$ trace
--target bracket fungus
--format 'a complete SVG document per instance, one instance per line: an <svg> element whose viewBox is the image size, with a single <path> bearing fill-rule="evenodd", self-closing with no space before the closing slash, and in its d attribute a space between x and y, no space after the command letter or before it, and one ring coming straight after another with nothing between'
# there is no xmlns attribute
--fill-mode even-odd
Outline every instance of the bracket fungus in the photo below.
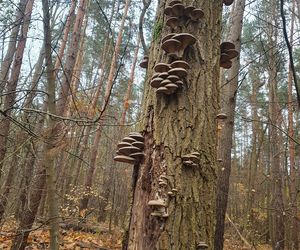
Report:
<svg viewBox="0 0 300 250"><path fill-rule="evenodd" d="M154 73L152 78L151 79L150 84L152 87L157 89L156 93L160 94L160 93L168 95L175 93L177 89L183 85L183 83L182 79L186 77L187 75L187 71L190 67L190 66L186 61L182 60L176 60L171 63L172 64L163 63L159 63L154 66L154 69L156 73Z"/></svg>
<svg viewBox="0 0 300 250"><path fill-rule="evenodd" d="M223 0L223 4L227 5L225 6L230 6L234 1L235 0Z"/></svg>
<svg viewBox="0 0 300 250"><path fill-rule="evenodd" d="M208 249L208 245L204 242L203 241L199 242L196 248L196 250L203 250Z"/></svg>
<svg viewBox="0 0 300 250"><path fill-rule="evenodd" d="M143 151L144 145L144 138L140 133L136 132L131 132L128 136L123 138L123 139L117 146L118 149L116 153L117 154L114 158L115 161L132 164L134 164L138 162L142 159L144 155Z"/></svg>
<svg viewBox="0 0 300 250"><path fill-rule="evenodd" d="M194 152L183 156L182 155L183 165L190 167L197 167L199 163L200 159L199 156L200 158L200 153L198 152Z"/></svg>
<svg viewBox="0 0 300 250"><path fill-rule="evenodd" d="M227 119L227 115L224 113L221 113L217 114L216 118L219 120L223 120Z"/></svg>
<svg viewBox="0 0 300 250"><path fill-rule="evenodd" d="M221 52L220 63L220 67L222 67L226 69L228 69L232 67L232 59L238 56L238 54L239 54L237 50L235 50L235 46L233 43L227 42L223 42L220 46Z"/></svg>
<svg viewBox="0 0 300 250"><path fill-rule="evenodd" d="M168 213L166 211L166 206L167 206L164 200L162 199L158 199L154 200L150 200L148 203L148 207L149 206L153 209L153 213L152 211L151 216L160 217L164 218L168 217Z"/></svg>
<svg viewBox="0 0 300 250"><path fill-rule="evenodd" d="M170 34L163 38L161 47L168 55L174 58L179 59L183 57L184 52L187 47L192 45L196 42L196 38L192 35L188 33L180 33L176 34L172 33L172 35Z"/></svg>
<svg viewBox="0 0 300 250"><path fill-rule="evenodd" d="M186 25L190 20L195 22L204 17L204 12L200 9L193 6L184 6L181 1L173 0L175 1L171 1L164 11L164 14L172 18L172 21L168 21L170 20L168 19L166 24L172 28L173 29L177 27L177 26ZM177 23L176 24L176 25L173 24Z"/></svg>
<svg viewBox="0 0 300 250"><path fill-rule="evenodd" d="M147 69L148 67L149 57L148 56L144 56L144 57L140 64L139 64L141 68L143 68Z"/></svg>

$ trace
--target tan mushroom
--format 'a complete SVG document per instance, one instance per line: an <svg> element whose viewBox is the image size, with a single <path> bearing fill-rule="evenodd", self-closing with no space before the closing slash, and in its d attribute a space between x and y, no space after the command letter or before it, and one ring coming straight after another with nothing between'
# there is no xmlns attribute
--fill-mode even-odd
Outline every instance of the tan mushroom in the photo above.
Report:
<svg viewBox="0 0 300 250"><path fill-rule="evenodd" d="M164 79L159 77L155 78L150 82L150 85L154 88L158 88L160 85L161 81L165 80Z"/></svg>
<svg viewBox="0 0 300 250"><path fill-rule="evenodd" d="M132 146L128 147L123 147L119 149L119 152L124 155L128 156L134 153L140 152L141 150L139 148Z"/></svg>
<svg viewBox="0 0 300 250"><path fill-rule="evenodd" d="M168 71L169 75L176 75L181 78L186 77L187 75L187 71L183 68L173 68Z"/></svg>
<svg viewBox="0 0 300 250"><path fill-rule="evenodd" d="M174 16L179 17L183 16L184 14L185 8L183 4L179 3L175 4L172 6L172 12Z"/></svg>
<svg viewBox="0 0 300 250"><path fill-rule="evenodd" d="M124 142L132 143L136 141L136 140L130 137L125 137L121 140Z"/></svg>
<svg viewBox="0 0 300 250"><path fill-rule="evenodd" d="M138 141L139 141L143 142L144 140L144 138L140 133L136 132L131 132L130 134L129 132L129 137L130 137Z"/></svg>
<svg viewBox="0 0 300 250"><path fill-rule="evenodd" d="M196 21L197 21L202 18L204 17L204 12L200 9L195 9L191 11L189 15L191 19L191 20Z"/></svg>
<svg viewBox="0 0 300 250"><path fill-rule="evenodd" d="M172 68L179 68L190 69L190 66L186 61L182 60L177 60L173 62L170 64L171 69Z"/></svg>
<svg viewBox="0 0 300 250"><path fill-rule="evenodd" d="M231 61L228 61L220 63L220 67L222 67L226 69L230 69L232 66L232 62Z"/></svg>
<svg viewBox="0 0 300 250"><path fill-rule="evenodd" d="M172 38L172 40L176 40L180 42L181 43L179 47L178 46L176 47L177 51L177 55L179 59L180 58L182 57L185 50L188 46L192 45L196 42L196 38L192 35L188 33L181 33L174 35ZM172 53L171 51L170 53Z"/></svg>
<svg viewBox="0 0 300 250"><path fill-rule="evenodd" d="M165 79L169 76L168 72L163 72L159 74L159 77L163 79Z"/></svg>
<svg viewBox="0 0 300 250"><path fill-rule="evenodd" d="M224 52L228 55L230 59L232 59L238 56L239 54L237 50L233 49L229 49Z"/></svg>
<svg viewBox="0 0 300 250"><path fill-rule="evenodd" d="M126 163L133 164L135 163L135 159L131 157L123 155L118 155L114 157L114 160L120 162Z"/></svg>
<svg viewBox="0 0 300 250"><path fill-rule="evenodd" d="M181 79L176 75L170 75L166 78L169 80L174 83L179 80Z"/></svg>
<svg viewBox="0 0 300 250"><path fill-rule="evenodd" d="M132 145L133 146L140 148L142 151L144 147L145 146L143 142L137 141L135 142L133 142Z"/></svg>
<svg viewBox="0 0 300 250"><path fill-rule="evenodd" d="M172 29L176 29L178 27L179 23L179 19L176 17L171 17L167 19L166 24L166 25Z"/></svg>
<svg viewBox="0 0 300 250"><path fill-rule="evenodd" d="M173 83L168 79L166 79L162 81L160 85L160 87L162 87L168 84Z"/></svg>
<svg viewBox="0 0 300 250"><path fill-rule="evenodd" d="M235 49L235 45L233 43L229 42L223 42L220 46L221 51L224 52L222 51L226 52L224 51L231 49Z"/></svg>
<svg viewBox="0 0 300 250"><path fill-rule="evenodd" d="M162 73L162 72L166 72L170 69L170 65L165 63L160 63L156 64L154 68L155 72Z"/></svg>
<svg viewBox="0 0 300 250"><path fill-rule="evenodd" d="M156 91L157 94L162 94L160 93L164 94L168 94L169 91L168 90L166 87L159 87Z"/></svg>
<svg viewBox="0 0 300 250"><path fill-rule="evenodd" d="M123 141L119 143L118 143L117 147L119 148L123 147L132 146L132 144L128 142Z"/></svg>
<svg viewBox="0 0 300 250"><path fill-rule="evenodd" d="M180 49L182 44L179 40L171 38L172 39L169 39L163 42L162 46L161 46L163 50L167 53L177 54L177 53Z"/></svg>
<svg viewBox="0 0 300 250"><path fill-rule="evenodd" d="M133 153L128 156L138 160L139 159L140 159L144 157L144 153L140 152L135 152L137 153Z"/></svg>
<svg viewBox="0 0 300 250"><path fill-rule="evenodd" d="M163 43L167 40L171 39L176 33L169 33L169 34L164 37L163 37L161 42Z"/></svg>

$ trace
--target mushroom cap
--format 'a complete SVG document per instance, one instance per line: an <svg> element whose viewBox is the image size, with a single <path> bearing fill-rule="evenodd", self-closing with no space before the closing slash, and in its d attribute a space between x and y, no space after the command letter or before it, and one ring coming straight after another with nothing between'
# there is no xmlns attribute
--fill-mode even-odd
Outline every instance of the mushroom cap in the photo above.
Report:
<svg viewBox="0 0 300 250"><path fill-rule="evenodd" d="M159 181L158 185L159 183L159 186L167 186L167 182L164 181L164 180L160 180L162 181Z"/></svg>
<svg viewBox="0 0 300 250"><path fill-rule="evenodd" d="M124 137L122 140L122 142L126 142L131 143L135 142L136 140L130 137Z"/></svg>
<svg viewBox="0 0 300 250"><path fill-rule="evenodd" d="M190 69L190 66L186 61L182 60L177 60L173 62L170 64L171 69L172 68L179 68Z"/></svg>
<svg viewBox="0 0 300 250"><path fill-rule="evenodd" d="M187 16L191 15L189 14L196 8L193 6L189 6L185 7L184 15L185 14Z"/></svg>
<svg viewBox="0 0 300 250"><path fill-rule="evenodd" d="M169 76L168 72L163 72L159 74L159 77L163 79L165 79Z"/></svg>
<svg viewBox="0 0 300 250"><path fill-rule="evenodd" d="M220 47L222 52L230 49L235 49L235 45L233 43L229 42L224 42L222 43L221 43Z"/></svg>
<svg viewBox="0 0 300 250"><path fill-rule="evenodd" d="M164 14L168 16L175 16L173 12L172 6L167 6L164 10Z"/></svg>
<svg viewBox="0 0 300 250"><path fill-rule="evenodd" d="M177 86L182 86L183 85L183 81L179 80L180 81L176 81L175 84L179 85Z"/></svg>
<svg viewBox="0 0 300 250"><path fill-rule="evenodd" d="M166 78L169 80L174 83L175 82L181 79L176 75L170 75Z"/></svg>
<svg viewBox="0 0 300 250"><path fill-rule="evenodd" d="M154 68L155 72L161 73L163 72L167 72L170 68L169 64L163 63L160 63L156 64Z"/></svg>
<svg viewBox="0 0 300 250"><path fill-rule="evenodd" d="M178 51L179 49L182 45L182 44L179 40L171 38L172 39L169 39L163 42L163 44L161 46L164 51L168 53L172 53Z"/></svg>
<svg viewBox="0 0 300 250"><path fill-rule="evenodd" d="M179 77L186 77L187 75L187 71L183 68L173 68L168 71L169 75L177 75Z"/></svg>
<svg viewBox="0 0 300 250"><path fill-rule="evenodd" d="M208 245L204 242L202 241L198 243L196 250L199 250L208 249Z"/></svg>
<svg viewBox="0 0 300 250"><path fill-rule="evenodd" d="M135 163L135 159L131 157L123 155L118 155L114 157L114 160L120 162L126 163L133 164Z"/></svg>
<svg viewBox="0 0 300 250"><path fill-rule="evenodd" d="M153 74L151 79L153 79L159 76L159 74L161 73L157 72Z"/></svg>
<svg viewBox="0 0 300 250"><path fill-rule="evenodd" d="M159 93L168 94L169 91L168 90L166 87L159 87L156 91L156 93L161 94Z"/></svg>
<svg viewBox="0 0 300 250"><path fill-rule="evenodd" d="M193 161L189 160L185 160L187 161L183 161L183 164L187 166L192 166L194 164Z"/></svg>
<svg viewBox="0 0 300 250"><path fill-rule="evenodd" d="M144 141L144 137L139 133L130 133L129 136L130 137L138 141L143 142Z"/></svg>
<svg viewBox="0 0 300 250"><path fill-rule="evenodd" d="M119 148L123 147L132 146L132 144L131 143L122 141L123 142L118 143L117 146Z"/></svg>
<svg viewBox="0 0 300 250"><path fill-rule="evenodd" d="M182 3L182 2L178 0L174 0L170 2L169 5L169 6L173 6L173 5Z"/></svg>
<svg viewBox="0 0 300 250"><path fill-rule="evenodd" d="M135 159L142 159L140 158L144 157L144 153L140 152L135 152L137 153L133 153L128 156L131 157Z"/></svg>
<svg viewBox="0 0 300 250"><path fill-rule="evenodd" d="M222 53L220 59L220 63L223 63L229 61L230 59L229 55L226 53Z"/></svg>
<svg viewBox="0 0 300 250"><path fill-rule="evenodd" d="M177 89L178 89L178 85L173 83L170 83L164 86L169 90L174 91Z"/></svg>
<svg viewBox="0 0 300 250"><path fill-rule="evenodd" d="M235 0L223 0L223 3L227 6L231 5L234 1Z"/></svg>
<svg viewBox="0 0 300 250"><path fill-rule="evenodd" d="M149 206L160 207L166 207L166 206L165 202L161 199L156 199L158 200L150 200L148 203Z"/></svg>
<svg viewBox="0 0 300 250"><path fill-rule="evenodd" d="M144 60L146 59L142 60L142 62L138 65L142 68L147 68L148 66L148 60Z"/></svg>
<svg viewBox="0 0 300 250"><path fill-rule="evenodd" d="M139 141L135 141L137 142L133 142L132 145L133 146L140 148L142 151L144 147L145 146L143 142Z"/></svg>
<svg viewBox="0 0 300 250"><path fill-rule="evenodd" d="M175 29L179 24L179 19L176 17L169 17L166 22L166 25L173 29Z"/></svg>
<svg viewBox="0 0 300 250"><path fill-rule="evenodd" d="M175 15L173 16L180 17L184 15L184 12L185 8L183 4L179 3L175 4L172 6L172 13Z"/></svg>
<svg viewBox="0 0 300 250"><path fill-rule="evenodd" d="M198 161L199 159L196 155L192 154L189 154L182 156L183 161L190 161L188 160L194 161Z"/></svg>
<svg viewBox="0 0 300 250"><path fill-rule="evenodd" d="M189 16L190 16L193 21L197 21L202 18L203 18L204 14L204 13L201 9L197 8L198 9L195 9L191 11Z"/></svg>
<svg viewBox="0 0 300 250"><path fill-rule="evenodd" d="M161 81L163 81L163 78L157 77L153 79L150 83L150 85L154 88L158 88L160 85Z"/></svg>
<svg viewBox="0 0 300 250"><path fill-rule="evenodd" d="M165 175L161 174L163 175L160 175L160 178L163 179L168 180L169 178Z"/></svg>
<svg viewBox="0 0 300 250"><path fill-rule="evenodd" d="M239 54L237 50L233 49L230 49L226 50L226 53L229 57L229 59L232 59L238 56Z"/></svg>
<svg viewBox="0 0 300 250"><path fill-rule="evenodd" d="M174 193L170 191L166 193L170 196L174 196Z"/></svg>
<svg viewBox="0 0 300 250"><path fill-rule="evenodd" d="M142 151L140 150L141 149L133 146L131 146L129 147L123 147L119 149L119 151L120 153L125 155L128 156L134 153Z"/></svg>
<svg viewBox="0 0 300 250"><path fill-rule="evenodd" d="M220 158L216 160L219 162L223 162L223 159Z"/></svg>
<svg viewBox="0 0 300 250"><path fill-rule="evenodd" d="M160 85L160 87L162 87L173 82L169 81L171 80L166 79L162 81Z"/></svg>
<svg viewBox="0 0 300 250"><path fill-rule="evenodd" d="M163 37L161 42L163 43L167 40L172 38L176 33L169 33L169 34L164 37Z"/></svg>
<svg viewBox="0 0 300 250"><path fill-rule="evenodd" d="M218 114L217 114L216 118L222 120L227 118L227 115L224 113L220 113Z"/></svg>
<svg viewBox="0 0 300 250"><path fill-rule="evenodd" d="M226 69L230 69L232 67L232 63L230 60L225 62L220 63L220 67L222 67Z"/></svg>
<svg viewBox="0 0 300 250"><path fill-rule="evenodd" d="M196 155L194 156L200 157L202 155L198 152L192 152L191 155Z"/></svg>
<svg viewBox="0 0 300 250"><path fill-rule="evenodd" d="M196 38L192 35L188 33L180 33L175 35L171 38L174 40L177 40L181 42L181 45L180 47L183 51L187 46L192 45L196 42Z"/></svg>
<svg viewBox="0 0 300 250"><path fill-rule="evenodd" d="M175 188L174 188L171 190L173 193L177 193L179 191Z"/></svg>

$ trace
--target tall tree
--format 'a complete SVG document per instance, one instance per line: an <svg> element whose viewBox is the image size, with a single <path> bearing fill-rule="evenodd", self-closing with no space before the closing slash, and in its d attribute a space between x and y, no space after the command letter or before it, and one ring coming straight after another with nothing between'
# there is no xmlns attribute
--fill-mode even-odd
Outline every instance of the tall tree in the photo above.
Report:
<svg viewBox="0 0 300 250"><path fill-rule="evenodd" d="M231 153L233 141L234 118L236 102L236 97L238 89L238 80L240 64L239 57L233 60L232 67L228 73L227 79L221 83L221 96L220 98L222 111L228 116L221 131L218 149L219 147L219 156L222 161L218 173L216 209L216 226L214 242L214 247L216 250L223 249L225 217L228 199L229 185L229 179L231 171ZM245 7L245 0L236 0L232 9L231 18L229 25L229 31L228 40L235 44L235 48L239 53L241 50L241 34L243 22L243 15Z"/></svg>
<svg viewBox="0 0 300 250"><path fill-rule="evenodd" d="M196 38L197 42L181 51L183 60L189 63L190 67L187 71L187 76L182 87L170 96L156 92L150 85L151 78L154 73L153 67L158 63L170 63L174 61L162 49L162 38L174 30L167 27L164 12L168 13L170 7L164 2L159 3L154 30L154 35L149 57L148 76L144 95L142 123L140 127L144 136L145 147L144 151L145 155L144 160L134 166L132 209L128 233L124 240L124 249L201 249L200 245L208 244L211 249L213 245L215 196L216 146L216 116L218 104L218 91L220 44L222 1L194 1L194 7L202 9L205 17L201 20L191 21L176 28L176 32L190 33ZM184 155L189 154L196 151L200 161L191 166L186 163ZM163 211L153 211L150 204L162 201ZM184 6L188 5L189 1L181 1ZM179 52L178 57L182 56Z"/></svg>

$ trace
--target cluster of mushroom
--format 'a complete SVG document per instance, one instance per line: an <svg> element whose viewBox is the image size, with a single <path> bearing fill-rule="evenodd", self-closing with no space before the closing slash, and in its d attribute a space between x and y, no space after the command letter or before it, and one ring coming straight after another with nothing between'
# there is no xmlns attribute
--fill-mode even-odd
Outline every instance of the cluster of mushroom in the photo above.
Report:
<svg viewBox="0 0 300 250"><path fill-rule="evenodd" d="M177 192L178 192L176 188L172 188L172 190L168 192L167 193L168 179L167 175L161 174L158 180L158 185L159 187L157 192L155 195L155 199L148 202L148 206L150 206L152 210L151 215L151 216L163 218L167 218L169 216L168 211L168 205L170 201L171 198L176 196Z"/></svg>
<svg viewBox="0 0 300 250"><path fill-rule="evenodd" d="M162 93L168 95L170 95L174 93L179 87L183 85L183 83L182 79L186 77L187 75L187 71L190 67L188 63L183 60L177 60L171 63L172 64L160 63L156 64L154 68L155 72L153 76L152 77L150 84L152 87L157 89L156 92L158 93Z"/></svg>
<svg viewBox="0 0 300 250"><path fill-rule="evenodd" d="M123 140L117 145L118 149L116 153L117 154L114 158L115 161L132 164L134 164L140 161L144 156L143 150L144 148L144 138L140 133L136 132L131 132L128 137L123 138Z"/></svg>
<svg viewBox="0 0 300 250"><path fill-rule="evenodd" d="M195 22L202 18L204 16L204 12L200 9L193 6L189 6L185 7L180 0L174 0L169 3L169 4L165 9L163 13L170 17L167 20L166 25L172 28L172 29L176 29L177 27L187 23L190 20Z"/></svg>
<svg viewBox="0 0 300 250"><path fill-rule="evenodd" d="M169 56L176 59L181 59L185 50L188 46L192 45L196 42L196 38L192 35L188 33L177 33L179 34L173 33L171 33L167 35L162 39L162 43L161 47L167 54Z"/></svg>
<svg viewBox="0 0 300 250"><path fill-rule="evenodd" d="M223 4L225 4L227 6L231 5L234 1L235 0L223 0Z"/></svg>
<svg viewBox="0 0 300 250"><path fill-rule="evenodd" d="M232 67L232 62L231 60L236 57L237 57L239 53L235 50L235 46L233 43L227 42L223 42L220 46L221 51L220 66L226 69L228 69Z"/></svg>
<svg viewBox="0 0 300 250"><path fill-rule="evenodd" d="M149 57L148 56L144 56L144 57L140 64L138 65L142 68L148 69L146 68L148 68Z"/></svg>
<svg viewBox="0 0 300 250"><path fill-rule="evenodd" d="M182 156L182 158L184 166L193 167L197 167L199 163L200 159L199 156L200 158L200 153L198 152L192 152L192 153Z"/></svg>

